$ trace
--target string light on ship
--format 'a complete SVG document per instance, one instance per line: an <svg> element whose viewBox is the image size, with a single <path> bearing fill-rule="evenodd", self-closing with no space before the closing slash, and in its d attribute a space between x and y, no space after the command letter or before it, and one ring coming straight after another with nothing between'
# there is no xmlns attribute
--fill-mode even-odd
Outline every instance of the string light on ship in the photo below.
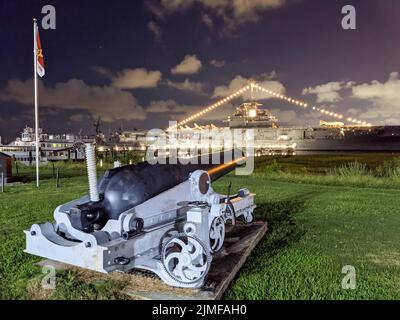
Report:
<svg viewBox="0 0 400 320"><path fill-rule="evenodd" d="M256 83L251 82L253 83L250 84L253 88L268 94L278 99L280 99L286 101L295 105L300 106L306 108L308 107L308 104L302 101L294 99L295 98L288 97L282 94L272 91L261 86Z"/></svg>
<svg viewBox="0 0 400 320"><path fill-rule="evenodd" d="M360 126L358 125L367 126L369 127L373 125L372 124L365 122L363 122L360 120L353 118L349 117L351 118L346 119L349 121L347 122L355 123L353 124Z"/></svg>
<svg viewBox="0 0 400 320"><path fill-rule="evenodd" d="M219 101L199 112L177 123L177 125L172 126L167 130L172 130L178 127L186 124L190 122L232 100L247 91L251 89L251 96L253 99L253 94L255 89L263 92L268 94L273 97L286 101L299 107L308 108L309 106L306 102L292 98L276 92L272 91L261 86L255 82L251 81L248 85ZM345 119L345 115L338 113L314 106L313 105L312 110L316 111L324 115L340 120ZM346 118L351 123L360 126L371 127L372 124L353 118Z"/></svg>
<svg viewBox="0 0 400 320"><path fill-rule="evenodd" d="M302 101L294 99L295 98L288 97L282 94L277 93L267 89L255 83L250 84L256 89L257 89L270 95L274 97L288 102L301 107L308 108L308 104ZM325 109L314 106L312 110L316 111L324 115L326 115L340 120L345 118L343 114L336 113ZM348 121L355 124L369 127L373 125L372 124L356 119L353 118L349 118Z"/></svg>
<svg viewBox="0 0 400 320"><path fill-rule="evenodd" d="M251 87L249 84L241 89L235 92L221 100L213 104L199 112L179 122L175 125L168 128L167 130L172 130L177 128L178 127L186 124L213 110L243 94L244 92L248 91Z"/></svg>
<svg viewBox="0 0 400 320"><path fill-rule="evenodd" d="M316 107L312 107L312 110L319 112L324 115L325 115L338 119L343 119L344 117L344 115L327 110Z"/></svg>
<svg viewBox="0 0 400 320"><path fill-rule="evenodd" d="M313 110L319 112L324 115L328 115L328 116L336 118L341 120L346 118L345 117L343 114L336 113L320 108L313 106L315 107L312 107ZM349 117L350 118L345 119L349 122L358 126L370 127L373 125L370 123L364 122L358 119L353 118Z"/></svg>

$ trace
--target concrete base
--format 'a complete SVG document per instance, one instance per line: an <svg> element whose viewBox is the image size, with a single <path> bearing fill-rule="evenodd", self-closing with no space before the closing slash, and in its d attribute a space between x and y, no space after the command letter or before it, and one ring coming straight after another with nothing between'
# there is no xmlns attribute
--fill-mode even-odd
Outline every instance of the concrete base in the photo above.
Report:
<svg viewBox="0 0 400 320"><path fill-rule="evenodd" d="M165 285L159 278L148 279L145 273L137 272L123 275L124 279L131 277L134 285L125 287L122 293L133 299L148 300L216 300L221 299L224 293L233 279L257 244L263 237L267 231L267 224L263 222L255 222L249 225L239 224L234 227L230 226L227 227L224 245L220 252L213 256L213 260L207 277L205 286L201 289L188 289L172 288ZM44 260L39 263L41 265L51 265L58 269L77 269L65 264L49 260ZM121 273L116 272L106 275L111 279L121 279ZM96 272L84 270L85 273L98 274Z"/></svg>

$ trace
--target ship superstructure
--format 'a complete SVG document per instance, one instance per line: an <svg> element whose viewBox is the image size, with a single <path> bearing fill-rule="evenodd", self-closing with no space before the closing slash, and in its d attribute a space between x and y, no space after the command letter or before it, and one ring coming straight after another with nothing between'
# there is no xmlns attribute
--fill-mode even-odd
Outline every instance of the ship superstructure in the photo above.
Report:
<svg viewBox="0 0 400 320"><path fill-rule="evenodd" d="M39 157L40 163L44 164L50 161L79 160L84 160L84 150L79 147L82 143L90 141L92 140L87 137L82 137L72 134L51 134L43 133L43 129L39 128L40 153ZM5 145L0 145L0 151L8 155L12 156L14 160L21 162L27 165L31 164L36 161L35 140L35 133L33 128L26 126L20 136L9 144Z"/></svg>
<svg viewBox="0 0 400 320"><path fill-rule="evenodd" d="M251 127L274 128L278 128L278 119L268 111L260 108L263 105L256 102L247 102L249 103L244 103L237 107L235 113L231 116L229 116L227 121L230 128L242 128Z"/></svg>

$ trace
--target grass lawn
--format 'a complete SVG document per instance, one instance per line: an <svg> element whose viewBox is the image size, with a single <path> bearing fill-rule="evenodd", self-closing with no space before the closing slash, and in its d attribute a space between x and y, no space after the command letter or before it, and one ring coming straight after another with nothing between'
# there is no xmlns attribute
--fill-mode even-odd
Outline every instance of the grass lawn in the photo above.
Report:
<svg viewBox="0 0 400 320"><path fill-rule="evenodd" d="M381 188L324 184L322 179L318 179L316 184L311 181L281 181L276 177L271 179L259 170L251 177L227 176L214 184L217 191L224 192L230 180L235 188L244 186L257 193L256 200L256 217L269 222L269 232L253 252L225 295L225 299L400 299L400 187ZM62 179L60 188L56 190L54 179L43 180L41 188L37 191L33 182L7 187L6 192L0 196L0 299L26 299L30 298L63 299L116 299L125 298L118 293L124 286L124 282L112 282L107 280L84 279L78 274L68 271L58 273L56 290L47 292L44 296L37 295L37 288L43 276L40 268L34 264L41 259L24 253L25 238L22 231L35 223L51 220L54 208L60 204L76 198L86 193L87 185L85 176L71 176ZM355 266L357 285L356 290L345 290L340 286L344 275L341 271L344 265Z"/></svg>

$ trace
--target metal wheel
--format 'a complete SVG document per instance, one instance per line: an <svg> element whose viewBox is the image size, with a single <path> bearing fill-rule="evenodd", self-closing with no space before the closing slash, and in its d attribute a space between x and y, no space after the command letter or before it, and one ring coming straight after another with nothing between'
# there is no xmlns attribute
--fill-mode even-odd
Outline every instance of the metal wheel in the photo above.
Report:
<svg viewBox="0 0 400 320"><path fill-rule="evenodd" d="M247 224L251 224L253 222L254 218L253 213L249 212L244 216L244 222Z"/></svg>
<svg viewBox="0 0 400 320"><path fill-rule="evenodd" d="M225 234L225 222L223 218L221 217L217 217L213 219L210 229L209 238L210 236L210 247L213 252L218 252L222 247L224 242Z"/></svg>
<svg viewBox="0 0 400 320"><path fill-rule="evenodd" d="M254 220L254 216L252 212L246 212L240 215L240 220L244 222L246 224L251 224Z"/></svg>
<svg viewBox="0 0 400 320"><path fill-rule="evenodd" d="M162 259L164 268L171 277L178 282L185 284L191 284L202 280L207 275L211 262L211 257L205 245L198 239L193 236L190 236L186 234L178 234L167 241L164 246L162 252Z"/></svg>

